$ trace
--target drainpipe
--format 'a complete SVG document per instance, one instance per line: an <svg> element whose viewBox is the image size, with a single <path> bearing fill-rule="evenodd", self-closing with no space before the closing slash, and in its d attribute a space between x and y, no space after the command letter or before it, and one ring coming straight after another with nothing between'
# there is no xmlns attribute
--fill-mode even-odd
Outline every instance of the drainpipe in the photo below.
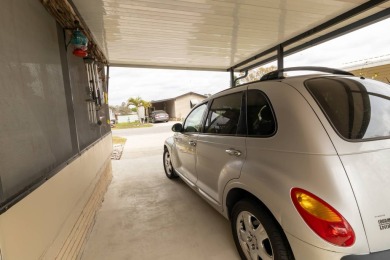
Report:
<svg viewBox="0 0 390 260"><path fill-rule="evenodd" d="M235 79L234 82L234 86L238 85L236 84L239 80L244 78L247 77L248 73L248 70L245 70L244 75Z"/></svg>

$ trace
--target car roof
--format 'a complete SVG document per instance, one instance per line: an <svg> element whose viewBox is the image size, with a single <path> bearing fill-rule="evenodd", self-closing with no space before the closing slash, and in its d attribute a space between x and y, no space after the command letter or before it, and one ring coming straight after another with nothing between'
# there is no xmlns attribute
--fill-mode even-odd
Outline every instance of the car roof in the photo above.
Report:
<svg viewBox="0 0 390 260"><path fill-rule="evenodd" d="M338 78L357 78L356 76L352 76L336 74L320 73L315 73L317 74L312 74L296 75L290 76L280 79L275 79L263 81L259 80L254 81L239 85L233 88L228 88L219 92L216 93L209 97L205 99L202 103L206 102L215 98L221 96L235 92L244 90L250 85L259 84L259 86L261 86L263 82L279 82L284 83L290 85L292 85L298 89L304 88L304 84L299 84L297 83L302 83L309 79L321 77Z"/></svg>

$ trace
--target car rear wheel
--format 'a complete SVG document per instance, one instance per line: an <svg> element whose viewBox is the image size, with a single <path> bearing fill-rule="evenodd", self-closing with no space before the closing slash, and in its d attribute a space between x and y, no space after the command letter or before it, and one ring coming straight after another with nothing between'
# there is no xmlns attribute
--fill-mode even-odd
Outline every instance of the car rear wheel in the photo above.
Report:
<svg viewBox="0 0 390 260"><path fill-rule="evenodd" d="M170 154L166 148L164 151L163 158L164 168L166 176L170 179L172 179L178 177L172 165L171 160Z"/></svg>
<svg viewBox="0 0 390 260"><path fill-rule="evenodd" d="M255 260L293 260L294 258L286 237L281 228L277 222L266 208L252 200L241 200L233 206L232 213L231 223L234 240L237 248L242 259Z"/></svg>

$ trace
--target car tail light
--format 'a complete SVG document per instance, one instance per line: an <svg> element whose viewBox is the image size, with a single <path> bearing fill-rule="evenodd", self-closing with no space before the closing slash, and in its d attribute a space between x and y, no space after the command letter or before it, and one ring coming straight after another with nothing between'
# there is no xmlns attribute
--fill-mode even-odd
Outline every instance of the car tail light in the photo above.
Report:
<svg viewBox="0 0 390 260"><path fill-rule="evenodd" d="M300 215L311 229L318 235L325 240L335 245L344 247L351 246L355 241L355 235L353 229L340 213L335 210L334 208L324 201L311 193L305 190L297 188L293 188L291 192L291 197L294 204Z"/></svg>

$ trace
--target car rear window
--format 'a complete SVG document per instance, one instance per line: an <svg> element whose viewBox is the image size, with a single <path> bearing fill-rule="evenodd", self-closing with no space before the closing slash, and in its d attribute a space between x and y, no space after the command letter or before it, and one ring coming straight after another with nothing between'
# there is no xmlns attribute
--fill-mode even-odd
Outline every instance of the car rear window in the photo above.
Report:
<svg viewBox="0 0 390 260"><path fill-rule="evenodd" d="M307 80L305 83L306 87L317 102L332 125L335 129L343 138L356 141L375 138L390 138L390 85L380 82L368 79L332 78L321 77Z"/></svg>

